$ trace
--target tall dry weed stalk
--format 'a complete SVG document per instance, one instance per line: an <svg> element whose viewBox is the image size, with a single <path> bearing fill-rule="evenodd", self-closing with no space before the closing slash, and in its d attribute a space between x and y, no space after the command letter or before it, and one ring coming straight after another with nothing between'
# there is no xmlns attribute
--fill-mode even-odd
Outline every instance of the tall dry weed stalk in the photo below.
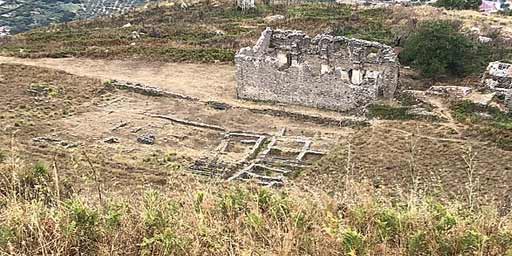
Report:
<svg viewBox="0 0 512 256"><path fill-rule="evenodd" d="M416 127L416 132L409 135L408 145L408 149L407 153L408 155L408 170L410 181L411 187L410 185L409 200L409 208L416 204L419 198L419 181L420 183L419 177L417 173L417 166L416 159L419 152L418 152L417 148L420 137L416 135L419 134L419 129L420 128Z"/></svg>
<svg viewBox="0 0 512 256"><path fill-rule="evenodd" d="M466 165L467 182L466 187L468 195L468 202L469 208L472 212L473 211L475 206L475 188L476 188L478 184L478 180L475 179L475 173L476 169L475 168L477 153L470 144L466 149L463 156L464 161Z"/></svg>

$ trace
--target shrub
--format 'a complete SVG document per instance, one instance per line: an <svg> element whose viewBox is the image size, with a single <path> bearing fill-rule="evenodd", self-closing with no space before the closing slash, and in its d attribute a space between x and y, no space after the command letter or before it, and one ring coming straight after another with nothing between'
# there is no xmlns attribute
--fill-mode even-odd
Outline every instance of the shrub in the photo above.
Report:
<svg viewBox="0 0 512 256"><path fill-rule="evenodd" d="M185 248L187 244L182 237L170 228L166 228L163 232L155 234L153 237L148 238L144 238L141 247L141 254L144 255L187 255Z"/></svg>
<svg viewBox="0 0 512 256"><path fill-rule="evenodd" d="M18 189L17 194L22 198L26 200L30 200L37 199L42 200L49 204L55 203L53 199L52 183L53 183L52 177L49 174L48 167L44 164L38 161L32 168L28 168L18 174Z"/></svg>
<svg viewBox="0 0 512 256"><path fill-rule="evenodd" d="M407 244L408 255L431 255L431 252L430 252L428 247L428 243L425 232L421 231L418 231L410 237Z"/></svg>
<svg viewBox="0 0 512 256"><path fill-rule="evenodd" d="M346 254L349 255L364 255L364 251L365 245L364 236L357 231L349 228L341 233L341 237L342 245Z"/></svg>
<svg viewBox="0 0 512 256"><path fill-rule="evenodd" d="M376 217L376 221L378 232L380 236L383 241L387 241L389 239L393 239L398 236L401 230L402 222L400 214L396 211L391 209L385 209L378 213Z"/></svg>
<svg viewBox="0 0 512 256"><path fill-rule="evenodd" d="M482 234L477 231L472 230L468 230L464 235L462 238L462 241L463 251L468 253L475 254L482 251L485 244L488 239L488 237Z"/></svg>
<svg viewBox="0 0 512 256"><path fill-rule="evenodd" d="M486 61L485 54L481 54L485 49L485 47L471 40L458 31L453 24L448 21L429 21L420 25L416 31L406 39L403 50L400 56L402 63L410 65L420 70L425 77L433 77L446 75L455 76L463 76L477 71L484 67Z"/></svg>
<svg viewBox="0 0 512 256"><path fill-rule="evenodd" d="M66 211L69 215L70 221L66 228L67 231L74 235L77 250L82 253L84 252L94 254L97 250L97 244L100 238L99 225L99 220L100 216L99 212L95 209L86 205L83 201L75 198L76 199L69 200L64 206L66 207Z"/></svg>
<svg viewBox="0 0 512 256"><path fill-rule="evenodd" d="M447 9L455 9L459 10L468 9L474 9L474 10L478 9L482 2L481 0L438 0L435 5L439 7L443 7Z"/></svg>
<svg viewBox="0 0 512 256"><path fill-rule="evenodd" d="M0 248L7 245L9 241L13 236L13 231L8 228L1 225L0 226Z"/></svg>

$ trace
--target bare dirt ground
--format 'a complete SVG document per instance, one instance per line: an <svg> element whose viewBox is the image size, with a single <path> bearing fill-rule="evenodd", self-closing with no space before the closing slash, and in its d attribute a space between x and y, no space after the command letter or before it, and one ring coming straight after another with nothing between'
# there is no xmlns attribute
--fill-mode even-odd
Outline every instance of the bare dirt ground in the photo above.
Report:
<svg viewBox="0 0 512 256"><path fill-rule="evenodd" d="M139 61L96 60L71 58L53 59L48 58L38 59L24 59L0 56L0 63L19 64L50 68L64 71L76 75L100 79L102 81L107 81L112 79L124 81L136 82L158 87L172 92L191 96L206 101L210 100L223 102L237 106L260 109L265 108L277 109L336 118L352 118L333 111L318 111L314 109L297 106L269 105L263 105L252 102L236 100L236 92L235 69L233 65L221 64L196 64L174 63L155 63Z"/></svg>
<svg viewBox="0 0 512 256"><path fill-rule="evenodd" d="M14 151L26 159L41 159L49 163L57 162L59 170L72 180L81 182L87 190L87 182L98 173L106 188L115 191L129 191L146 186L165 186L170 172L189 169L199 159L219 154L218 149L226 139L227 131L238 131L276 138L286 128L286 137L293 140L278 142L279 146L292 150L267 153L278 154L282 158L296 158L291 152L304 146L298 142L306 139L312 142L310 150L317 152L331 152L300 175L295 181L308 186L316 186L335 193L341 191L346 175L368 180L387 193L397 193L415 187L424 191L447 194L451 197L463 198L467 195L468 169L467 157L473 156L474 179L473 190L484 201L503 201L512 191L508 185L512 182L512 152L500 150L494 145L462 137L457 130L458 126L450 117L439 123L412 121L373 121L369 127L351 126L346 127L318 122L279 112L255 111L251 109L278 109L318 116L344 118L337 113L293 106L281 106L240 101L234 97L233 66L217 65L169 64L63 59L26 60L0 57L0 70L0 98L3 103L1 107L1 151L12 153L11 142L14 138ZM200 101L163 97L146 96L137 93L106 88L102 82L111 79L125 80L158 86L163 89L199 98ZM225 145L222 160L239 161L251 150L251 139L241 138L234 144ZM155 117L155 114L220 127L223 131L185 124ZM217 109L204 103L210 99L235 106L225 109ZM155 136L154 145L142 144L136 140L147 133ZM436 111L449 116L441 100L431 99ZM310 164L315 163L306 156L304 162ZM80 170L91 169L88 174Z"/></svg>
<svg viewBox="0 0 512 256"><path fill-rule="evenodd" d="M58 70L14 64L1 64L2 102L7 102L2 107L2 136L3 146L1 151L10 152L10 143L14 137L16 151L30 159L41 159L52 162L56 156L68 175L75 178L88 175L75 172L88 166L86 156L91 159L94 165L101 173L107 187L119 189L142 186L146 184L165 184L168 172L187 167L199 158L211 155L224 137L225 132L186 125L155 117L153 115L160 115L222 127L227 131L238 131L259 134L275 134L285 128L287 136L312 138L316 141L311 146L312 150L326 151L335 144L338 138L352 132L350 128L315 123L295 117L273 115L266 112L255 112L250 109L233 107L225 110L218 110L200 101L194 101L163 97L153 97L125 91L106 89L100 79L79 77ZM155 143L151 145L141 144L136 140L140 137L149 134L155 136ZM241 146L232 156L237 160L251 147ZM115 142L106 142L114 137Z"/></svg>
<svg viewBox="0 0 512 256"><path fill-rule="evenodd" d="M135 82L157 86L166 89L171 89L175 92L184 94L203 99L234 99L236 94L235 87L234 66L230 65L196 64L174 63L152 63L137 61L93 60L72 58L54 59L22 59L7 57L0 57L0 63L12 63L30 65L51 68L64 71L72 74L91 77L105 81L113 79Z"/></svg>

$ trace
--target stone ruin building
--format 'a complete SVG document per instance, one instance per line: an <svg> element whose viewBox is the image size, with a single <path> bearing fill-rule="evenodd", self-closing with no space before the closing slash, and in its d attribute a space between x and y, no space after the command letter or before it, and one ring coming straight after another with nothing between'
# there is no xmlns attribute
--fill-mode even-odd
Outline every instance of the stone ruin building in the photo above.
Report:
<svg viewBox="0 0 512 256"><path fill-rule="evenodd" d="M253 0L236 0L237 7L243 10L245 10L255 8L255 1Z"/></svg>
<svg viewBox="0 0 512 256"><path fill-rule="evenodd" d="M510 108L512 108L512 64L503 62L496 61L489 64L485 73L483 77L483 85L488 89L492 91L496 92L497 96L502 97L506 105Z"/></svg>
<svg viewBox="0 0 512 256"><path fill-rule="evenodd" d="M242 48L235 57L237 83L237 96L243 99L278 102L308 106L346 112L358 112L365 109L367 105L381 98L392 98L397 88L399 76L399 64L397 56L392 48L380 43L323 34L311 38L299 31L273 30L267 27L254 47Z"/></svg>

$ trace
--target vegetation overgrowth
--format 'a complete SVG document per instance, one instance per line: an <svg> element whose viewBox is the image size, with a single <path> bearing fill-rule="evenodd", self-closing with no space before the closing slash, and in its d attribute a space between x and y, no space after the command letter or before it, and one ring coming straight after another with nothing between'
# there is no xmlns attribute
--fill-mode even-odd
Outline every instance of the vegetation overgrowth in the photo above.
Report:
<svg viewBox="0 0 512 256"><path fill-rule="evenodd" d="M185 9L177 6L172 7L155 5L143 10L137 10L124 15L55 25L26 32L0 43L0 54L10 56L35 58L44 57L56 58L67 57L82 57L106 59L134 59L173 62L232 62L237 49L254 44L263 29L268 26L277 28L302 30L311 35L322 33L351 37L379 42L403 49L401 53L403 63L418 68L426 77L451 76L464 76L482 71L490 60L510 59L512 55L512 47L500 43L499 34L489 35L496 39L491 44L482 44L461 29L461 23L451 20L429 21L411 22L410 17L418 15L414 10L406 7L368 9L339 4L313 3L297 5L258 5L256 9L248 11L241 11L231 6L212 6L205 3L201 3ZM267 19L273 15L282 15L283 19Z"/></svg>
<svg viewBox="0 0 512 256"><path fill-rule="evenodd" d="M498 213L494 208L469 208L455 202L442 202L432 198L424 198L415 193L396 201L391 202L379 196L367 185L345 180L344 197L334 198L311 188L290 187L283 189L269 189L247 184L202 183L193 177L178 172L169 179L170 192L163 192L149 188L134 196L117 196L102 194L101 189L85 196L62 184L57 168L41 163L31 167L20 162L12 152L8 152L0 165L2 188L0 192L0 250L3 254L22 255L62 254L99 255L217 255L221 254L242 255L249 253L283 255L510 255L512 251L512 220L510 216Z"/></svg>

